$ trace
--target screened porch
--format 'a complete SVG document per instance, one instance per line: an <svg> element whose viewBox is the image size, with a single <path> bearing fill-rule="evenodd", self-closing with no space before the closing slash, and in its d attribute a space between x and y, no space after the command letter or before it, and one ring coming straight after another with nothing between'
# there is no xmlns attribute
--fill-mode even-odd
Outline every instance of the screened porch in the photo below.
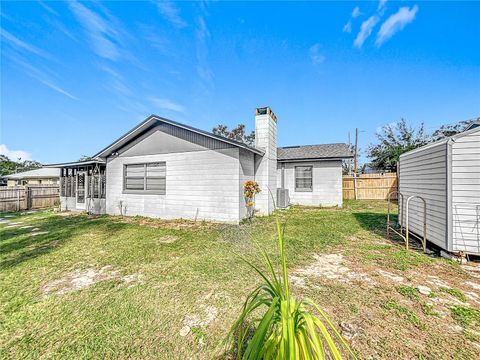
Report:
<svg viewBox="0 0 480 360"><path fill-rule="evenodd" d="M57 164L61 168L60 175L60 202L62 211L84 211L94 214L104 214L106 211L105 205L106 191L106 167L105 163L100 161L91 160L73 163Z"/></svg>

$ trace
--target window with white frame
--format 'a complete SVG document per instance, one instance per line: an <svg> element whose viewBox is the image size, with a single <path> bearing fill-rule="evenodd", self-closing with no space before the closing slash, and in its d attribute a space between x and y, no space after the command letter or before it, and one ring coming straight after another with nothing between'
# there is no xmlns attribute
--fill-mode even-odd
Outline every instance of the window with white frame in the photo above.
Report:
<svg viewBox="0 0 480 360"><path fill-rule="evenodd" d="M295 169L295 191L313 191L313 167L311 166L296 166Z"/></svg>
<svg viewBox="0 0 480 360"><path fill-rule="evenodd" d="M124 165L124 192L162 194L166 193L166 162L153 162L151 163L129 164Z"/></svg>

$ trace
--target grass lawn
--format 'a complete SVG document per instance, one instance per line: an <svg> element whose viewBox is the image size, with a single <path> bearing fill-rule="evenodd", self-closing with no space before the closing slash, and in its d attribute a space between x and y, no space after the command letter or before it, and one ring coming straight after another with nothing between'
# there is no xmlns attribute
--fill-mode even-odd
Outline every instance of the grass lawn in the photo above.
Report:
<svg viewBox="0 0 480 360"><path fill-rule="evenodd" d="M261 280L235 254L241 254L262 265L251 240L258 240L272 255L276 250L273 218L260 218L240 226L184 221L170 222L144 218L100 217L40 211L32 214L0 214L5 219L0 225L0 358L119 358L206 359L228 357L220 345L247 295ZM355 350L365 358L477 359L480 353L480 270L474 266L464 266L413 250L406 252L398 239L387 239L385 232L386 204L382 202L359 202L346 202L343 209L296 208L281 212L281 217L288 220L286 234L289 269L295 294L312 298L326 310Z"/></svg>

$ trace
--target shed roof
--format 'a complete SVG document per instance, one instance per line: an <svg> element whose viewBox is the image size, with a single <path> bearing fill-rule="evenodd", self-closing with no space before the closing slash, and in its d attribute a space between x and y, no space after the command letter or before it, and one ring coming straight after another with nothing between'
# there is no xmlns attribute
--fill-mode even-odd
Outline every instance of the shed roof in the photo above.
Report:
<svg viewBox="0 0 480 360"><path fill-rule="evenodd" d="M23 179L28 179L51 178L58 178L60 175L60 169L58 168L53 168L43 167L45 168L41 168L17 173L4 176L5 178L10 179L14 179L18 180Z"/></svg>
<svg viewBox="0 0 480 360"><path fill-rule="evenodd" d="M282 147L277 149L277 157L278 161L303 160L326 159L342 159L353 158L353 154L348 145L343 143L334 143L332 144L322 144L312 145L294 146Z"/></svg>

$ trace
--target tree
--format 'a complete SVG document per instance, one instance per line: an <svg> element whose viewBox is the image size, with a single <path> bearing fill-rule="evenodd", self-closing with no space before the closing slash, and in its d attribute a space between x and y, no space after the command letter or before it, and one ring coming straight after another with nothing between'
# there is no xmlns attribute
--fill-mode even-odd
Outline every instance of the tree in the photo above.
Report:
<svg viewBox="0 0 480 360"><path fill-rule="evenodd" d="M470 125L476 121L478 121L480 118L478 119L474 119L461 121L455 124L443 125L432 133L432 141L437 141L447 137L449 137L459 133L463 131Z"/></svg>
<svg viewBox="0 0 480 360"><path fill-rule="evenodd" d="M0 155L0 176L3 176L8 175L15 172L18 166L19 165L15 162L11 160L6 156L4 155Z"/></svg>
<svg viewBox="0 0 480 360"><path fill-rule="evenodd" d="M247 135L245 132L245 124L240 124L235 128L231 130L228 129L228 126L220 124L212 130L213 134L217 135L233 140L244 143L251 146L254 145L255 135L254 131Z"/></svg>
<svg viewBox="0 0 480 360"><path fill-rule="evenodd" d="M21 157L16 161L9 159L6 155L0 154L0 176L3 176L18 172L26 171L38 168L42 166L39 162L32 160L27 160L21 161Z"/></svg>
<svg viewBox="0 0 480 360"><path fill-rule="evenodd" d="M374 168L394 171L396 168L396 164L401 154L427 144L429 143L429 139L425 132L423 122L420 126L418 130L408 126L404 118L396 123L383 126L381 130L375 134L378 141L378 143L369 146L367 154L371 160L371 164Z"/></svg>
<svg viewBox="0 0 480 360"><path fill-rule="evenodd" d="M348 159L342 161L342 174L345 175L351 175L353 172L353 163L354 159ZM355 152L355 147L353 144L349 144L348 147L352 154L356 153ZM357 158L358 158L361 152L359 147L357 150L357 153L358 151Z"/></svg>
<svg viewBox="0 0 480 360"><path fill-rule="evenodd" d="M79 162L83 161L87 161L95 159L94 158L90 156L86 155L82 155L78 160Z"/></svg>

